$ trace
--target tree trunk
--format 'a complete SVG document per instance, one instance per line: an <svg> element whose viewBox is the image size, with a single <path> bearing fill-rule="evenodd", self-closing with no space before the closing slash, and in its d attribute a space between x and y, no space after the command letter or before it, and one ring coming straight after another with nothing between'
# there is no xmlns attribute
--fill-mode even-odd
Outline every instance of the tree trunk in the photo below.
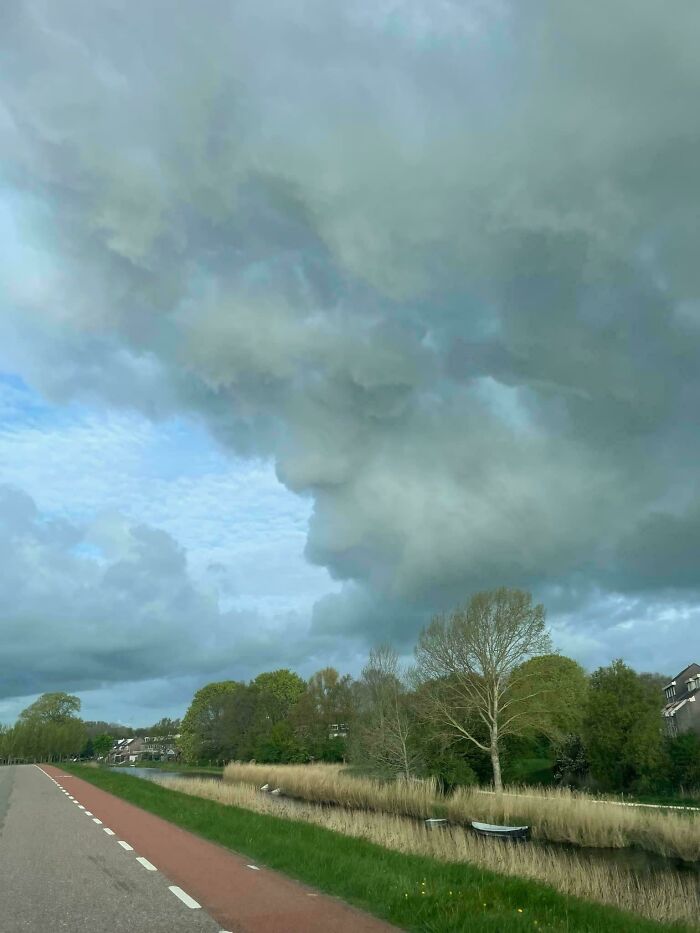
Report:
<svg viewBox="0 0 700 933"><path fill-rule="evenodd" d="M493 773L494 790L500 793L503 789L501 773L500 759L498 745L497 741L492 741L491 748L491 757Z"/></svg>

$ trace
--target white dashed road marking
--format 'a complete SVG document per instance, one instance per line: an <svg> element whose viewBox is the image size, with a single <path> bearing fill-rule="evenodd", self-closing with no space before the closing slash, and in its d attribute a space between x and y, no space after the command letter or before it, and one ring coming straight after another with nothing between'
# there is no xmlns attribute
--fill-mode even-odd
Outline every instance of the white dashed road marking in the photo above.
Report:
<svg viewBox="0 0 700 933"><path fill-rule="evenodd" d="M119 840L118 843L121 847L128 851L133 851L133 847L125 841Z"/></svg>
<svg viewBox="0 0 700 933"><path fill-rule="evenodd" d="M137 857L136 860L146 869L150 871L157 871L156 867L145 858L143 857Z"/></svg>
<svg viewBox="0 0 700 933"><path fill-rule="evenodd" d="M101 820L97 818L93 818L93 822L99 825L103 824Z"/></svg>
<svg viewBox="0 0 700 933"><path fill-rule="evenodd" d="M107 834L111 836L113 836L115 835L114 831L109 828L105 827L103 827L103 831Z"/></svg>
<svg viewBox="0 0 700 933"><path fill-rule="evenodd" d="M169 886L169 890L183 902L188 907L192 909L199 909L201 905L180 888L177 886Z"/></svg>

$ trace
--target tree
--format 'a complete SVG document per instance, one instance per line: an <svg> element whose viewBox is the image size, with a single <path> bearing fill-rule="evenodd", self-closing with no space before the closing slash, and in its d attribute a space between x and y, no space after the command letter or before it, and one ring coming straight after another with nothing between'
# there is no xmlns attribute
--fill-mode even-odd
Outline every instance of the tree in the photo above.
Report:
<svg viewBox="0 0 700 933"><path fill-rule="evenodd" d="M635 787L642 789L657 770L662 753L660 698L655 685L639 675L618 658L609 666L600 668L591 675L588 697L582 728L582 735L593 777L610 790L626 790Z"/></svg>
<svg viewBox="0 0 700 933"><path fill-rule="evenodd" d="M665 748L667 764L667 771L666 780L671 789L676 790L683 788L685 789L700 788L700 736L694 733L688 732L672 738L667 738L665 742Z"/></svg>
<svg viewBox="0 0 700 933"><path fill-rule="evenodd" d="M588 761L584 744L580 735L572 733L563 737L556 749L556 758L554 770L554 778L560 784L566 786L580 786L584 781L590 770L590 766Z"/></svg>
<svg viewBox="0 0 700 933"><path fill-rule="evenodd" d="M541 667L523 664L531 657L551 653L551 642L545 626L545 613L542 605L533 606L530 594L516 589L502 588L475 594L467 606L447 616L437 616L422 632L416 650L416 676L422 688L424 716L448 735L465 740L490 753L495 790L502 790L500 755L502 741L508 735L518 735L531 730L540 717L548 714L543 694L554 695L549 683L541 681Z"/></svg>
<svg viewBox="0 0 700 933"><path fill-rule="evenodd" d="M279 669L274 671L261 673L252 681L252 685L259 691L262 713L273 724L285 719L306 690L306 684L300 676L287 669Z"/></svg>
<svg viewBox="0 0 700 933"><path fill-rule="evenodd" d="M316 672L309 680L304 693L290 712L290 718L301 746L305 749L307 758L334 761L341 761L345 755L346 740L343 735L332 735L332 725L349 727L353 717L354 700L352 679L349 675L341 676L337 670L330 666Z"/></svg>
<svg viewBox="0 0 700 933"><path fill-rule="evenodd" d="M227 705L227 698L246 689L245 684L234 681L223 681L209 683L196 692L181 725L181 734L178 743L186 762L195 762L201 759L213 759L219 757L225 742L224 722Z"/></svg>
<svg viewBox="0 0 700 933"><path fill-rule="evenodd" d="M106 733L103 733L96 736L92 741L92 748L94 755L100 758L105 757L110 751L114 743L114 737Z"/></svg>
<svg viewBox="0 0 700 933"><path fill-rule="evenodd" d="M78 697L61 692L43 694L32 704L21 712L19 718L20 723L29 721L62 723L69 719L75 719L81 708L81 702Z"/></svg>
<svg viewBox="0 0 700 933"><path fill-rule="evenodd" d="M411 707L408 691L398 664L398 655L389 645L385 644L371 650L360 679L361 711L355 743L356 754L373 762L381 768L400 774L407 779L413 775L420 761L420 756L415 743L415 716Z"/></svg>
<svg viewBox="0 0 700 933"><path fill-rule="evenodd" d="M548 654L528 659L515 669L512 676L512 695L515 703L525 701L528 709L523 711L523 726L519 734L538 734L559 742L565 735L579 731L585 710L588 687L588 676L583 668L573 659L556 654ZM533 685L539 688L533 693Z"/></svg>

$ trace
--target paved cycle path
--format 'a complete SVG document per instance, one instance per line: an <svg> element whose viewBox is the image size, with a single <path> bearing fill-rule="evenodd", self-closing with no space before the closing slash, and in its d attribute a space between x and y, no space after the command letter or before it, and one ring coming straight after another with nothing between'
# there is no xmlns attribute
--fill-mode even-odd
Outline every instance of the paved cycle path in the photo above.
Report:
<svg viewBox="0 0 700 933"><path fill-rule="evenodd" d="M162 886L166 891L174 885L218 922L218 929L232 933L388 933L395 928L334 898L329 897L178 827L55 767L43 765L44 777L34 768L36 776L44 781L56 798L56 803L82 814L81 805L94 816L80 816L86 826L100 830L104 825L116 834L110 838L115 851L123 841L133 849L130 854L143 857L168 879ZM191 915L200 913L195 907L184 911ZM155 928L144 925L144 932Z"/></svg>
<svg viewBox="0 0 700 933"><path fill-rule="evenodd" d="M0 766L0 930L4 933L218 933L223 927L203 909L190 909L170 888L172 883L159 872L148 871L136 860L134 851L128 851L116 844L117 837L102 831L109 823L97 824L35 766Z"/></svg>

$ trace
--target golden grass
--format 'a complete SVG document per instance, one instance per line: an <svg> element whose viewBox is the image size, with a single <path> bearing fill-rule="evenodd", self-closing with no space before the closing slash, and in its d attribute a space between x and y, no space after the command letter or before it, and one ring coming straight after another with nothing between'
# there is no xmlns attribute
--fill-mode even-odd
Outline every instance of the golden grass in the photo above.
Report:
<svg viewBox="0 0 700 933"><path fill-rule="evenodd" d="M448 818L463 823L472 819L503 824L530 824L533 839L570 843L580 846L603 848L639 847L660 855L694 861L700 860L700 814L625 807L610 801L600 800L567 789L551 788L546 789L514 788L503 794L489 794L474 788L458 788L446 802Z"/></svg>
<svg viewBox="0 0 700 933"><path fill-rule="evenodd" d="M389 815L423 818L438 814L464 825L474 820L503 824L530 825L533 838L545 841L569 843L585 847L608 848L639 847L657 854L693 861L700 860L700 813L626 807L565 789L510 788L505 794L489 794L472 787L460 788L447 799L438 795L435 783L431 781L403 781L385 782L349 775L341 765L324 764L306 765L271 765L232 763L224 769L224 782L243 783L258 788L266 783L272 787L280 787L285 795L313 803L327 803L340 807L384 813Z"/></svg>
<svg viewBox="0 0 700 933"><path fill-rule="evenodd" d="M560 892L624 909L654 920L695 924L700 914L700 892L695 875L685 876L670 870L640 873L596 858L590 859L571 851L559 851L537 846L505 844L499 841L483 839L459 827L430 831L415 820L379 812L298 802L261 793L249 782L218 782L204 779L164 778L161 783L168 788L221 803L292 820L304 821L350 836L362 838L386 848L448 862L470 863L501 874L529 879L548 884Z"/></svg>
<svg viewBox="0 0 700 933"><path fill-rule="evenodd" d="M347 775L342 765L326 764L298 765L270 765L233 763L226 766L223 777L225 782L242 782L258 787L268 783L271 789L279 787L285 795L310 802L331 804L351 809L358 809L423 818L432 816L437 800L437 786L435 780L399 780L386 782Z"/></svg>

